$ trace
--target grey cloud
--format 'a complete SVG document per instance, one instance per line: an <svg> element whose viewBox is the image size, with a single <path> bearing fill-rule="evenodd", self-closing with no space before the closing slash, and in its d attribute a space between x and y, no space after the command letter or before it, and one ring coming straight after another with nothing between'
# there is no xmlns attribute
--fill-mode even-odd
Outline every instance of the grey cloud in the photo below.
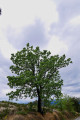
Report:
<svg viewBox="0 0 80 120"><path fill-rule="evenodd" d="M62 91L64 94L68 93L66 94L71 94L72 93L74 95L73 93L75 93L77 94L75 95L80 94L80 90L79 85L74 85L76 86L71 85L73 86L64 86L62 90Z"/></svg>
<svg viewBox="0 0 80 120"><path fill-rule="evenodd" d="M0 54L0 80L4 80L3 81L6 79L7 75L10 75L11 73L11 72L9 68L11 64L11 61L5 58L4 57L1 52Z"/></svg>
<svg viewBox="0 0 80 120"><path fill-rule="evenodd" d="M65 84L63 85L63 93L67 93L67 94L70 94L70 92L76 92L76 96L78 91L80 91L80 66L79 66L79 62L78 63L75 63L75 62L77 58L76 59L74 59L74 63L66 68L60 72L61 73L61 77L63 79L63 84ZM71 90L70 88L72 88ZM78 90L76 90L78 88ZM71 94L72 94L72 93Z"/></svg>
<svg viewBox="0 0 80 120"><path fill-rule="evenodd" d="M69 19L79 14L80 14L80 0L64 0L66 1L62 0L61 1L58 8L59 14L60 16L60 20L62 20L62 22L65 22Z"/></svg>
<svg viewBox="0 0 80 120"><path fill-rule="evenodd" d="M74 87L79 85L80 83L76 83L78 82L74 83L71 84L69 82L66 86L65 84L65 87L72 86Z"/></svg>
<svg viewBox="0 0 80 120"><path fill-rule="evenodd" d="M4 57L0 51L0 67L9 66L11 64L9 60Z"/></svg>
<svg viewBox="0 0 80 120"><path fill-rule="evenodd" d="M80 92L79 85L80 87L80 65L79 67L80 61L80 57L79 53L80 49L80 25L75 26L70 24L69 23L69 22L72 18L78 16L76 15L80 15L80 0L61 0L59 1L57 0L55 1L57 5L57 10L59 14L59 22L55 24L52 25L51 28L50 34L52 35L56 35L61 39L59 40L65 41L65 42L68 47L68 51L66 55L66 56L71 58L73 62L74 63L68 66L69 67L63 68L61 71L60 69L61 77L64 81L63 80L64 84L62 92L65 93L76 95ZM71 86L71 90L70 88Z"/></svg>
<svg viewBox="0 0 80 120"><path fill-rule="evenodd" d="M60 17L61 21L62 19L66 21L66 20L70 19L70 18L75 16L79 14L80 14L80 0L64 0L66 1L62 0L61 0L58 5L57 9L59 12Z"/></svg>
<svg viewBox="0 0 80 120"><path fill-rule="evenodd" d="M54 0L57 6L57 10L59 14L59 21L56 25L55 23L53 24L52 24L50 33L52 34L56 34L59 35L62 31L66 23L72 18L78 15L80 15L80 0L67 0L63 1L65 0L61 0L57 1L59 0Z"/></svg>
<svg viewBox="0 0 80 120"><path fill-rule="evenodd" d="M77 93L75 94L80 93L80 89L75 90L75 88L74 86L74 90L70 91L73 92Z"/></svg>
<svg viewBox="0 0 80 120"><path fill-rule="evenodd" d="M67 86L66 84L62 87L62 91L65 95L66 94L73 96L77 96L76 97L78 96L79 98L80 92L80 81L79 83L77 82L73 84L70 84L68 81Z"/></svg>
<svg viewBox="0 0 80 120"><path fill-rule="evenodd" d="M11 74L10 70L9 69L9 68L11 64L10 60L9 60L5 58L4 57L0 51L0 101L3 100L8 100L8 98L5 93L2 92L7 90L5 89L9 89L8 85L6 84L8 83L7 76Z"/></svg>
<svg viewBox="0 0 80 120"><path fill-rule="evenodd" d="M9 41L12 45L18 49L22 49L21 48L25 47L25 46L28 42L32 45L34 46L38 46L43 47L45 44L46 46L47 40L45 33L45 29L43 24L40 20L36 20L34 25L31 25L22 29L21 33L18 35L16 35L14 30L11 31L11 27L9 30L8 28L7 36Z"/></svg>

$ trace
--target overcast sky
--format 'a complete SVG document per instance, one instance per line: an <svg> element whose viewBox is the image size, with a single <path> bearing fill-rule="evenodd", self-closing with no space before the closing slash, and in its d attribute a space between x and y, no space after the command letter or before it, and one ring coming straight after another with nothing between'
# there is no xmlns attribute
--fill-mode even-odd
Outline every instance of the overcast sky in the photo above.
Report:
<svg viewBox="0 0 80 120"><path fill-rule="evenodd" d="M0 15L0 100L8 100L8 97L6 97L6 93L10 92L10 90L9 86L7 86L8 81L7 78L11 73L9 69L10 65L12 65L12 63L10 60L11 53L14 53L23 48L28 42L35 47L39 46L41 50L45 49L50 50L53 55L57 54L61 55L65 54L67 58L71 58L74 64L70 64L68 67L64 68L60 71L62 79L64 80L64 84L62 88L62 92L71 96L80 97L80 46L80 0L0 0L0 7L2 10L2 15ZM29 97L25 100L22 100L22 102L26 101L30 101Z"/></svg>

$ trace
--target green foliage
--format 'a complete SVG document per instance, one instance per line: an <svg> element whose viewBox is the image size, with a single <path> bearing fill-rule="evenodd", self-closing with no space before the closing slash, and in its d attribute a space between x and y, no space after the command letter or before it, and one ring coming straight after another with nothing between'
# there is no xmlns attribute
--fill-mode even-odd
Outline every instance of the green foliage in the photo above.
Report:
<svg viewBox="0 0 80 120"><path fill-rule="evenodd" d="M31 102L28 104L29 110L30 111L34 110L33 109L34 104Z"/></svg>
<svg viewBox="0 0 80 120"><path fill-rule="evenodd" d="M27 104L28 111L30 112L35 111L36 113L37 109L38 102L36 101L32 102L31 102Z"/></svg>
<svg viewBox="0 0 80 120"><path fill-rule="evenodd" d="M0 120L4 120L2 119L7 116L9 113L9 111L10 110L6 109L1 112L0 113Z"/></svg>
<svg viewBox="0 0 80 120"><path fill-rule="evenodd" d="M8 84L10 87L11 88L16 88L16 91L12 91L6 95L9 95L9 98L12 99L16 98L17 101L19 97L20 98L26 97L25 98L29 97L33 98L34 97L38 97L40 103L40 99L42 101L49 99L52 95L56 95L54 96L59 97L61 94L61 86L63 85L63 81L59 73L59 69L65 67L69 65L69 63L72 63L71 59L69 57L67 60L65 55L60 56L58 55L51 56L51 52L46 50L40 51L39 47L36 47L34 50L32 45L31 47L28 42L25 48L24 48L20 51L19 51L15 54L11 54L11 59L13 63L13 64L10 68L12 72L13 73L17 75L9 76L7 77L9 82Z"/></svg>
<svg viewBox="0 0 80 120"><path fill-rule="evenodd" d="M61 97L55 101L53 105L51 105L51 108L55 108L61 111L62 111L66 110L72 113L79 112L80 105L79 104L78 98L71 97L67 95L63 95L65 96Z"/></svg>
<svg viewBox="0 0 80 120"><path fill-rule="evenodd" d="M16 112L16 114L26 115L27 113L27 111L20 111Z"/></svg>
<svg viewBox="0 0 80 120"><path fill-rule="evenodd" d="M73 102L74 109L76 112L80 112L80 99L75 97L73 97L74 98L71 98L72 103Z"/></svg>

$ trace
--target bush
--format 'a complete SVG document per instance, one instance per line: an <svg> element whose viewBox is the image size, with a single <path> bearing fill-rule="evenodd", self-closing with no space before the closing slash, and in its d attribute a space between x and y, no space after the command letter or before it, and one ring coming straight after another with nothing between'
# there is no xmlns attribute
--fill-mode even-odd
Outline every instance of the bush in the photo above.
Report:
<svg viewBox="0 0 80 120"><path fill-rule="evenodd" d="M9 110L8 109L4 109L6 110L2 110L4 111L0 113L0 120L1 120L6 116L9 114Z"/></svg>
<svg viewBox="0 0 80 120"><path fill-rule="evenodd" d="M61 111L62 111L66 110L70 112L74 112L75 110L74 109L74 105L73 107L74 101L73 103L72 98L66 95L62 98L60 98L56 100L52 106L52 108L55 108Z"/></svg>
<svg viewBox="0 0 80 120"><path fill-rule="evenodd" d="M79 98L77 98L73 97L74 98L71 98L72 103L73 102L74 109L76 112L80 112L80 105Z"/></svg>
<svg viewBox="0 0 80 120"><path fill-rule="evenodd" d="M28 113L25 111L20 111L16 112L16 114L26 115Z"/></svg>

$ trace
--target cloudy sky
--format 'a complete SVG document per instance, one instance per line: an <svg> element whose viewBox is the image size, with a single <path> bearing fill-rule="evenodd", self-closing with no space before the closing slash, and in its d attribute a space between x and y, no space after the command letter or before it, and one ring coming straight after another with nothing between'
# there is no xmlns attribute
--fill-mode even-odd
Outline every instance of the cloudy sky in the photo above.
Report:
<svg viewBox="0 0 80 120"><path fill-rule="evenodd" d="M80 49L80 0L0 0L0 7L2 10L2 15L0 15L0 100L8 100L8 97L6 97L6 92L7 94L10 90L9 86L7 86L8 81L6 77L10 75L12 73L9 69L10 65L12 65L12 63L10 60L11 53L14 53L23 48L28 42L35 47L38 46L42 49L41 50L45 49L50 50L53 55L57 54L61 55L65 54L67 58L71 58L74 64L70 64L68 67L64 68L60 71L62 79L64 80L64 84L62 88L62 92L71 96L80 97L80 53L79 55ZM28 99L21 101L30 101L29 97Z"/></svg>

